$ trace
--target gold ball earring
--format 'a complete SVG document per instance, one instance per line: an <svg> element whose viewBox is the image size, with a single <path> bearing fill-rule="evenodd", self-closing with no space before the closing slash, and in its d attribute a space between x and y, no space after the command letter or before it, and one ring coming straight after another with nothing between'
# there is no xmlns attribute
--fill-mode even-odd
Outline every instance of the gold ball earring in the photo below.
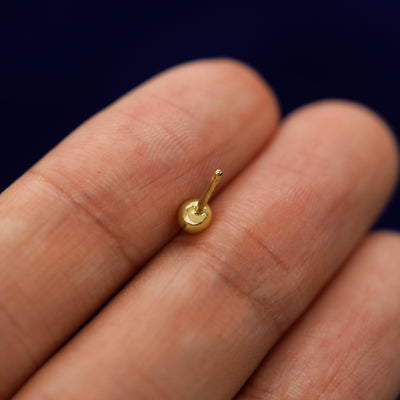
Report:
<svg viewBox="0 0 400 400"><path fill-rule="evenodd" d="M190 234L199 233L206 229L210 224L212 220L212 212L210 206L207 204L212 194L222 175L222 170L217 169L212 177L200 199L191 199L184 202L180 207L178 211L178 221L181 228Z"/></svg>

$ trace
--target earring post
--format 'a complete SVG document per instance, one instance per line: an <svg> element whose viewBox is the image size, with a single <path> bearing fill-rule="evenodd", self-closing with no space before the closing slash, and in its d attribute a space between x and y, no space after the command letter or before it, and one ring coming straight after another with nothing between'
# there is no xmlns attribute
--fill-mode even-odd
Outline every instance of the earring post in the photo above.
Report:
<svg viewBox="0 0 400 400"><path fill-rule="evenodd" d="M218 169L217 169L208 184L204 192L198 201L197 208L196 206L195 212L199 214L203 212L204 208L207 204L210 198L222 175L222 171Z"/></svg>

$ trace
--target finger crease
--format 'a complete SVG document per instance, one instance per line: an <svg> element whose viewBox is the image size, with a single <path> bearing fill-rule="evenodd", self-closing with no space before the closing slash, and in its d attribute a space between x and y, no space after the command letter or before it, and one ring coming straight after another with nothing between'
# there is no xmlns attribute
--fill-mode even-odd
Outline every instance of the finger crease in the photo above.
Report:
<svg viewBox="0 0 400 400"><path fill-rule="evenodd" d="M128 265L132 266L134 263L133 261L127 253L121 243L121 238L106 225L102 220L80 202L75 199L71 194L56 183L51 179L40 172L37 169L33 168L28 171L28 173L34 175L53 188L57 192L70 202L76 209L81 211L89 217L95 224L101 230L114 242L122 258Z"/></svg>

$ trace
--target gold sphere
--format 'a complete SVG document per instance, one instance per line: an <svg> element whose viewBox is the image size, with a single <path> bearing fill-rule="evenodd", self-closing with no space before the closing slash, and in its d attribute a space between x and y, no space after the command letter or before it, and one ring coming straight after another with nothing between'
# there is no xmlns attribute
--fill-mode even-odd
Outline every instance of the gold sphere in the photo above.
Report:
<svg viewBox="0 0 400 400"><path fill-rule="evenodd" d="M201 212L196 211L198 205L199 199L190 199L192 200L185 201L180 207L178 211L178 221L181 228L187 232L193 234L201 232L207 228L210 224L212 219L212 214L210 206L207 204Z"/></svg>

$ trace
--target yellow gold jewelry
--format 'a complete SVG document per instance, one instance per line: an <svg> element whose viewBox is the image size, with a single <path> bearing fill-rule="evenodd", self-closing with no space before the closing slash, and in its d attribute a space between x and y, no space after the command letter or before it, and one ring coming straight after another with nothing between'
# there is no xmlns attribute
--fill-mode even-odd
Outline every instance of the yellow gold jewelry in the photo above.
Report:
<svg viewBox="0 0 400 400"><path fill-rule="evenodd" d="M212 194L222 175L222 170L217 169L200 199L191 199L184 202L180 207L178 211L178 221L181 228L189 233L198 233L203 231L210 225L212 218L212 214L210 206L207 204Z"/></svg>

